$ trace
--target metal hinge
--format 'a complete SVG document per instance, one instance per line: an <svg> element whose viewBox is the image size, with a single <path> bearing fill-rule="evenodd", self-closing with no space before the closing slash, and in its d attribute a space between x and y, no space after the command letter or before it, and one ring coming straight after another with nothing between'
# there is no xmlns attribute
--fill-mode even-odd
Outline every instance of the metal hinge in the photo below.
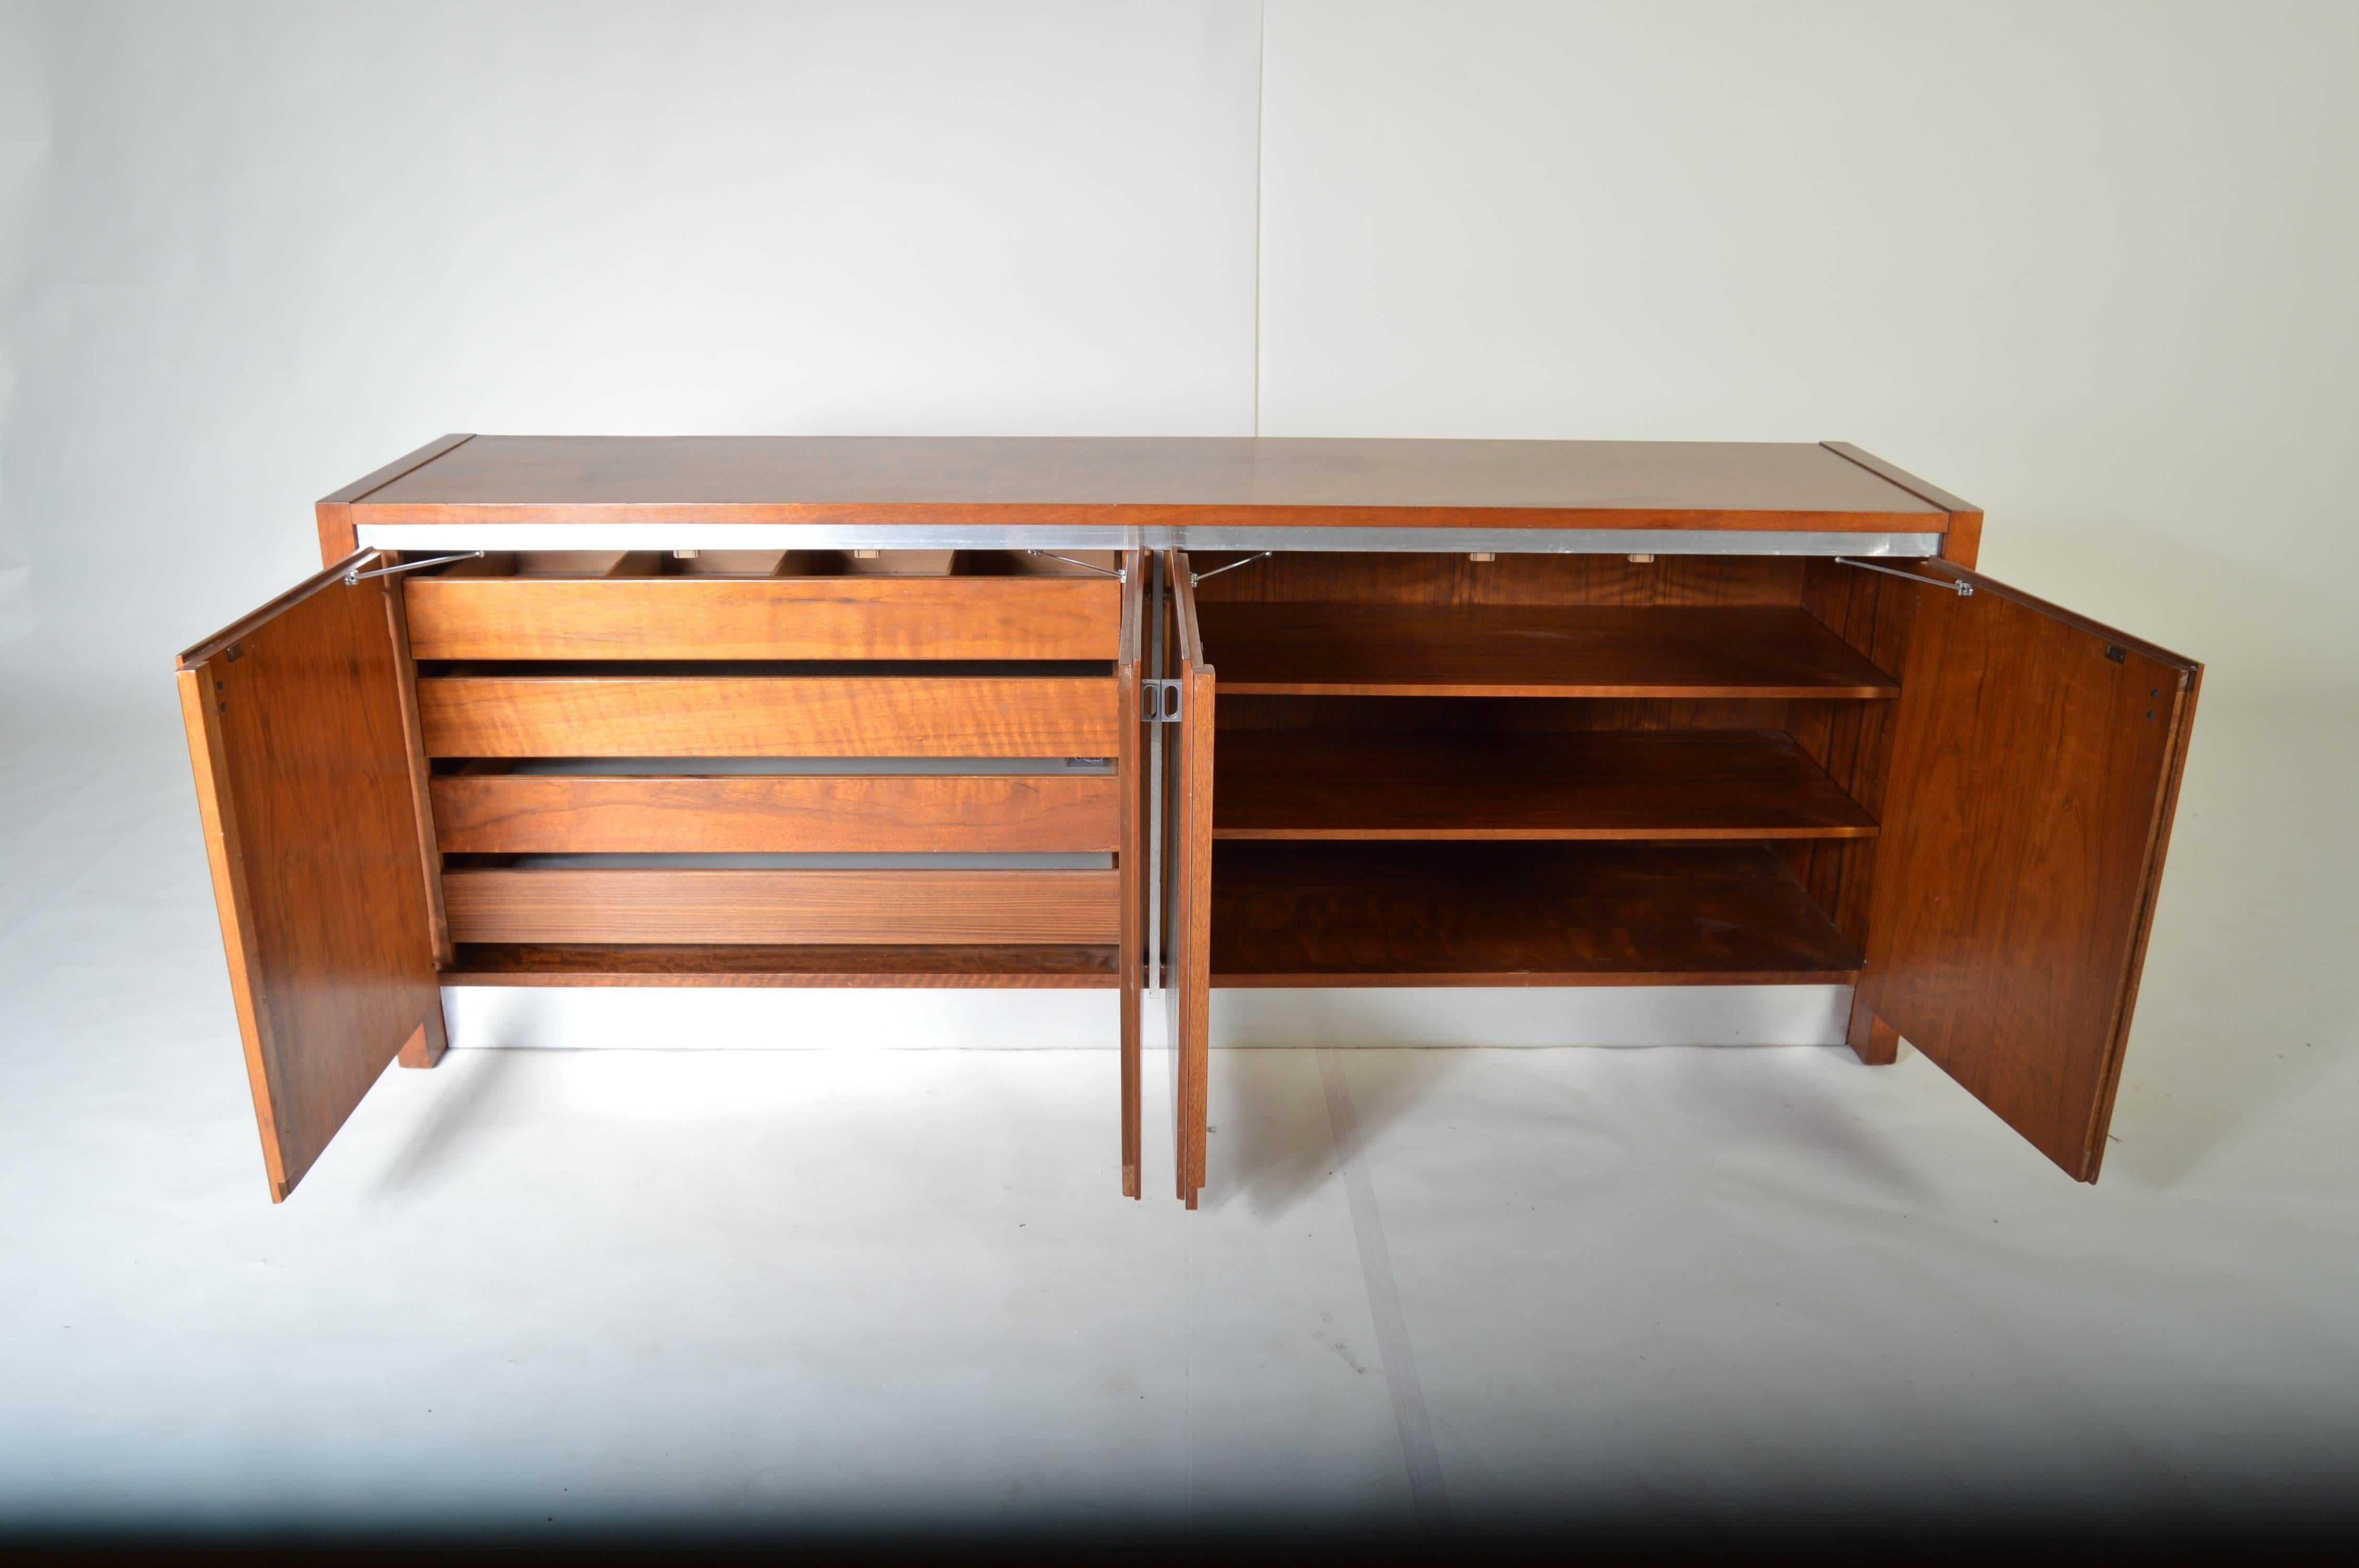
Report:
<svg viewBox="0 0 2359 1568"><path fill-rule="evenodd" d="M356 586L363 580L376 579L462 560L483 558L486 552L479 550L397 564L375 570L362 571L355 566L345 573L342 580L348 587Z"/></svg>
<svg viewBox="0 0 2359 1568"><path fill-rule="evenodd" d="M1147 679L1142 682L1142 710L1145 721L1154 723L1177 723L1182 719L1182 682L1178 680Z"/></svg>
<svg viewBox="0 0 2359 1568"><path fill-rule="evenodd" d="M1212 578L1273 557L1276 551L1265 550L1202 573L1190 573L1190 587L1199 585Z"/></svg>
<svg viewBox="0 0 2359 1568"><path fill-rule="evenodd" d="M1836 564L1878 573L1932 587L1951 589L1959 597L1972 597L1975 591L1973 584L1961 579L1948 581L1927 578L1911 571L1897 569L1868 561L1837 556L1833 558ZM1927 560L1926 564L1944 569L1955 569L1943 567L1939 561Z"/></svg>
<svg viewBox="0 0 2359 1568"><path fill-rule="evenodd" d="M1071 557L1041 549L1028 549L1025 553L1030 557L1051 559L1094 573L1114 578L1119 582L1126 582L1126 568L1109 568L1076 559Z"/></svg>

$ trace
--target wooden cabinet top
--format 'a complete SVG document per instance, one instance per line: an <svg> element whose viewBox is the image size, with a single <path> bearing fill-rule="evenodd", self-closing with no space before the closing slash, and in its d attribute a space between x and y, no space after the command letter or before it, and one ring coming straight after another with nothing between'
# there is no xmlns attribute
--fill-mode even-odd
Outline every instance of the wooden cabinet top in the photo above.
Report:
<svg viewBox="0 0 2359 1568"><path fill-rule="evenodd" d="M827 524L1038 526L1203 524L1504 529L1684 529L1936 534L1979 510L1846 444L1231 438L570 437L453 435L428 446L323 500L354 524Z"/></svg>

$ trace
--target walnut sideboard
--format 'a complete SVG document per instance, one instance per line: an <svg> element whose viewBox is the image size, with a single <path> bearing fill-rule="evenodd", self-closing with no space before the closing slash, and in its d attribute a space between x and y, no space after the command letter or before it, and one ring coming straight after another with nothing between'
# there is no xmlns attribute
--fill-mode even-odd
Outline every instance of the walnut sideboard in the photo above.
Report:
<svg viewBox="0 0 2359 1568"><path fill-rule="evenodd" d="M1852 985L1849 1042L1865 1063L1890 1063L1904 1036L2072 1177L2098 1178L2202 666L1974 573L1981 511L1849 445L1224 438L558 438L448 436L318 503L322 572L180 656L179 687L271 1195L288 1195L389 1062L429 1067L445 1048L442 986L1099 987L1119 991L1121 1189L1139 1195L1141 997L1160 991L1173 1045L1177 1195L1193 1207L1203 1186L1212 987Z"/></svg>

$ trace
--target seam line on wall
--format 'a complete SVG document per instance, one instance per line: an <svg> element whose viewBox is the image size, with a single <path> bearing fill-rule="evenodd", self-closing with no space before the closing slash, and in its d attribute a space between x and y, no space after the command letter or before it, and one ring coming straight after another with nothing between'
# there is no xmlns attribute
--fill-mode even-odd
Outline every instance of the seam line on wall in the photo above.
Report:
<svg viewBox="0 0 2359 1568"><path fill-rule="evenodd" d="M1261 392L1263 232L1264 196L1263 191L1267 5L1266 0L1259 9L1256 77L1256 225L1254 243L1253 407L1253 435L1260 437Z"/></svg>

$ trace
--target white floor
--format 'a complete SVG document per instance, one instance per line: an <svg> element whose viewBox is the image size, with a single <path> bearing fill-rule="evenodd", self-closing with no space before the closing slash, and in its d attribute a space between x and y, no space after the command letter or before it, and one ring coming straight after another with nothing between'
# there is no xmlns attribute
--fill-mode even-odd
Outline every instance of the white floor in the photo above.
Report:
<svg viewBox="0 0 2359 1568"><path fill-rule="evenodd" d="M1230 1050L1216 1054L1211 1194L1192 1217L1168 1197L1169 1137L1151 1144L1148 1201L1116 1196L1113 1054L1078 1050L457 1051L434 1073L390 1073L288 1205L267 1204L168 688L148 702L0 717L0 1518L34 1525L595 1526L611 1522L1099 1524L1357 1519L1730 1521L1828 1511L1978 1521L2030 1508L2202 1525L2275 1504L2336 1504L2359 1478L2359 1034L2353 1030L2354 838L2346 823L2353 733L2211 710L2197 748L2104 1184L2070 1183L1919 1055L1871 1071L1837 1048Z"/></svg>

